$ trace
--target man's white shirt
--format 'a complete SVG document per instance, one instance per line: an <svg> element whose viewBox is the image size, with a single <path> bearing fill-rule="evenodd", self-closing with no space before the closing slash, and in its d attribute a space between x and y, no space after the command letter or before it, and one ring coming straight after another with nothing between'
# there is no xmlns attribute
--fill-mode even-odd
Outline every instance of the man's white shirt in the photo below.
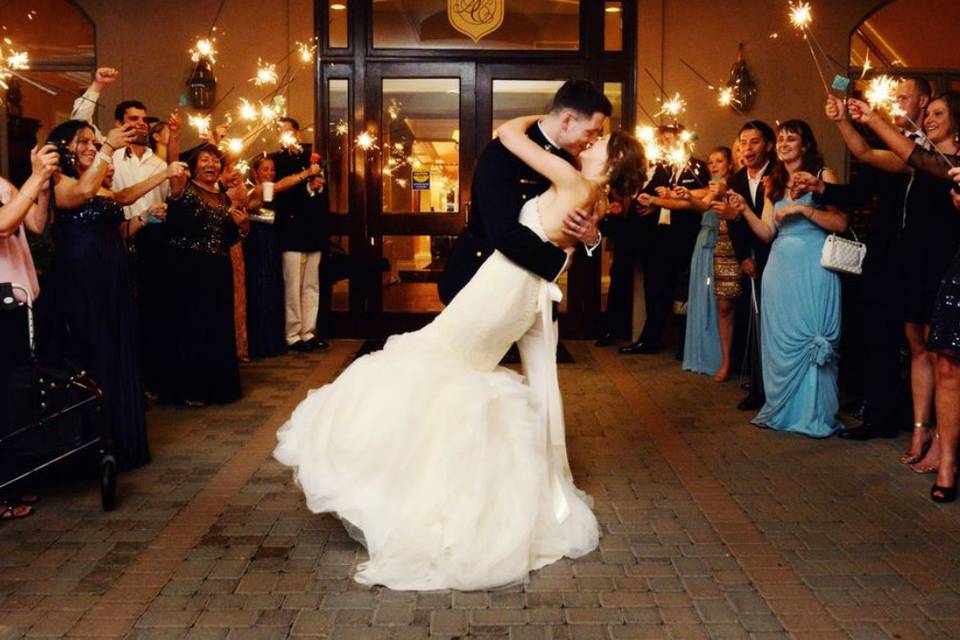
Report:
<svg viewBox="0 0 960 640"><path fill-rule="evenodd" d="M152 150L148 147L139 159L130 149L118 149L113 156L113 164L115 171L112 190L116 192L134 185L155 175L156 173L166 171L167 163L154 154ZM132 204L124 207L124 213L126 220L138 216L154 205L163 203L170 194L170 188L169 181L164 181Z"/></svg>

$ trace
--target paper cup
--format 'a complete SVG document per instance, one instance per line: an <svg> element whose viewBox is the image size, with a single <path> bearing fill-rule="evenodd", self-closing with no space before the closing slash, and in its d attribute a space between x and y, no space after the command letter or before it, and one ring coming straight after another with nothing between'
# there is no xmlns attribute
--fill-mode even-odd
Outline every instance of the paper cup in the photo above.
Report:
<svg viewBox="0 0 960 640"><path fill-rule="evenodd" d="M264 202L272 202L274 194L274 182L263 182L263 198Z"/></svg>

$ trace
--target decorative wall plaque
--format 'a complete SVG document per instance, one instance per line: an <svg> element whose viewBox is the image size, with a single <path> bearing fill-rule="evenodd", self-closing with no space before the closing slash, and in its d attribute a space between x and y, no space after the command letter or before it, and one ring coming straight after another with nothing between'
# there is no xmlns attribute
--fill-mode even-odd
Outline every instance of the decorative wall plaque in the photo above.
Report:
<svg viewBox="0 0 960 640"><path fill-rule="evenodd" d="M497 30L502 24L505 12L505 0L448 0L448 18L452 26L458 31L468 36L476 43L483 37Z"/></svg>

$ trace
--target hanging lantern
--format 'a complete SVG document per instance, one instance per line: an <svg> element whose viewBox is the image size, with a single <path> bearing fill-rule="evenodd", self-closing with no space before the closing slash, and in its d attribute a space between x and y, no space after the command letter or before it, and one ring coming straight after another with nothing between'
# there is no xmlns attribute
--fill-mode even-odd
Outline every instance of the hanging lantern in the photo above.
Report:
<svg viewBox="0 0 960 640"><path fill-rule="evenodd" d="M205 57L201 57L196 63L193 71L187 83L191 102L194 108L199 109L209 109L215 104L216 88L216 80L211 66L209 62Z"/></svg>
<svg viewBox="0 0 960 640"><path fill-rule="evenodd" d="M744 58L744 43L740 42L736 60L732 66L727 84L732 93L731 107L746 114L754 105L757 97L758 88L751 75Z"/></svg>

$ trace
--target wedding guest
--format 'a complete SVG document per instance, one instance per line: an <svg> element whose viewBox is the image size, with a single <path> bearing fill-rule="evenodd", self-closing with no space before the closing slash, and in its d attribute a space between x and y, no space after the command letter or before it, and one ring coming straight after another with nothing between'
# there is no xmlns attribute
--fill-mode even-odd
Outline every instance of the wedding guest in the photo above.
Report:
<svg viewBox="0 0 960 640"><path fill-rule="evenodd" d="M713 207L714 201L725 196L725 182L730 175L732 167L732 151L726 147L717 147L708 155L708 164L711 176L710 189L702 189L694 192L684 189L679 190L678 197L689 200L702 215L701 229L691 263L683 369L699 373L713 375L718 382L725 381L729 374L733 333L734 305L741 289L741 275L726 228L726 222L720 219Z"/></svg>
<svg viewBox="0 0 960 640"><path fill-rule="evenodd" d="M737 207L756 236L772 245L762 282L761 339L765 404L753 421L755 425L817 437L828 437L841 427L836 415L838 409L836 352L840 326L840 283L838 275L821 266L820 257L828 232L844 232L847 227L846 215L834 209L816 207L811 193L795 198L786 187L793 173L803 171L820 176L827 182L837 182L832 172L825 167L809 124L801 120L790 120L777 127L776 157L771 174L769 191L765 196L762 218L756 215L741 196L736 197Z"/></svg>
<svg viewBox="0 0 960 640"><path fill-rule="evenodd" d="M719 217L726 221L731 242L743 274L748 279L745 283L749 295L741 296L742 304L736 318L741 320L739 333L746 338L746 360L743 365L750 369L750 389L748 395L737 405L739 410L748 411L760 408L764 402L764 390L762 352L759 340L761 289L761 280L769 252L769 246L753 230L740 213L721 201L717 201L715 206ZM772 169L772 157L775 141L774 131L764 122L756 120L744 123L738 134L739 148L744 166L727 181L729 191L740 196L755 216L759 216L763 210L765 199L764 179ZM753 331L747 330L752 325Z"/></svg>
<svg viewBox="0 0 960 640"><path fill-rule="evenodd" d="M936 377L935 395L939 452L936 481L931 489L931 498L937 502L951 502L956 499L957 449L960 438L960 305L957 297L960 293L960 220L956 210L956 200L948 174L949 169L960 164L960 92L949 91L933 99L928 106L924 128L936 151L927 150L900 133L874 112L866 102L850 99L848 106L851 118L870 127L890 148L892 153L916 171L910 197L920 198L923 206L916 209L925 213L931 228L938 232L939 237L925 236L929 253L953 251L953 256L941 275L929 314L926 350L935 355ZM910 258L920 258L917 253Z"/></svg>
<svg viewBox="0 0 960 640"><path fill-rule="evenodd" d="M247 321L246 270L244 258L243 241L233 244L230 248L230 255L233 275L234 307L234 323L237 346L237 355L240 362L249 362ZM219 182L219 190L228 194L228 197L240 207L246 209L247 193L242 173L237 170L234 161L230 158L225 157L222 161L224 165Z"/></svg>
<svg viewBox="0 0 960 640"><path fill-rule="evenodd" d="M316 334L319 305L319 270L323 247L326 240L324 222L328 210L327 195L320 176L321 168L312 158L310 146L302 143L299 123L291 117L280 120L280 133L286 141L281 150L272 154L278 181L294 175L300 184L277 195L276 204L277 219L276 224L282 252L285 289L286 341L292 351L310 351L328 346Z"/></svg>
<svg viewBox="0 0 960 640"><path fill-rule="evenodd" d="M892 172L913 171L907 195L904 227L902 232L900 273L905 331L911 352L911 382L914 404L914 434L911 450L901 459L919 473L936 472L940 453L939 440L932 425L933 406L936 381L936 359L927 349L930 319L940 282L952 260L960 239L960 221L952 210L950 199L942 180L914 170L893 150L872 149L861 137L850 136L848 144L855 155L869 158L873 164ZM942 153L957 154L958 119L952 105L956 100L956 92L950 92L929 102L923 124L927 140ZM868 106L864 112L864 102L851 99L848 104L851 117L877 131L878 120ZM833 101L828 103L828 117L844 105ZM891 140L900 140L889 134Z"/></svg>
<svg viewBox="0 0 960 640"><path fill-rule="evenodd" d="M676 303L686 304L690 262L700 225L700 215L689 202L671 197L670 188L681 186L689 189L705 186L707 172L701 161L692 158L681 166L661 161L655 166L653 175L638 198L638 202L646 211L645 215L655 215L649 221L644 246L646 257L643 261L647 317L639 339L635 342L620 348L619 353L627 355L657 353ZM657 144L664 149L674 149L681 143L682 126L666 125L657 129Z"/></svg>
<svg viewBox="0 0 960 640"><path fill-rule="evenodd" d="M262 220L251 219L250 233L244 243L248 307L248 337L251 357L269 357L278 355L286 351L283 267L281 250L274 220L255 215ZM298 174L293 174L277 181L274 158L262 154L253 161L252 168L255 184L249 193L247 208L252 214L261 214L265 209L275 214L273 200L265 202L266 185L272 185L272 195L297 187L302 182Z"/></svg>
<svg viewBox="0 0 960 640"><path fill-rule="evenodd" d="M112 436L120 469L133 469L149 462L150 456L147 439L136 312L133 297L133 279L121 230L124 222L121 204L103 185L113 160L110 154L97 150L94 128L82 121L70 120L57 126L50 133L48 142L66 145L74 159L73 163L62 167L54 188L54 213L51 234L55 249L51 275L51 291L53 295L53 337L48 350L55 359L65 358L89 372L104 393L103 417ZM130 128L116 127L105 135L104 147L122 151L138 134Z"/></svg>
<svg viewBox="0 0 960 640"><path fill-rule="evenodd" d="M886 150L872 148L847 118L842 100L829 98L826 105L827 117L834 121L851 152L863 164L855 185L860 192L853 202L860 206L874 200L878 205L870 220L862 279L862 332L865 345L863 367L864 418L862 427L842 431L838 437L853 440L896 437L899 433L901 417L907 410L902 387L900 359L901 349L906 337L910 350L910 384L913 400L913 434L910 447L899 459L906 464L919 464L930 448L934 435L931 418L934 370L932 360L924 345L923 314L905 316L905 305L918 281L913 275L904 280L904 275L913 269L903 253L918 244L912 238L922 235L924 212L914 209L923 202L907 197L913 190L913 173ZM906 136L928 147L930 142L915 123L922 123L931 97L931 86L924 78L904 78L897 86L895 124Z"/></svg>
<svg viewBox="0 0 960 640"><path fill-rule="evenodd" d="M241 395L234 323L233 278L230 249L248 229L247 215L238 202L217 188L221 173L221 154L216 147L209 145L200 148L189 161L191 178L181 177L174 184L168 205L169 259L166 272L168 302L164 328L166 356L159 389L161 398L200 407L208 402L223 403L233 401Z"/></svg>

